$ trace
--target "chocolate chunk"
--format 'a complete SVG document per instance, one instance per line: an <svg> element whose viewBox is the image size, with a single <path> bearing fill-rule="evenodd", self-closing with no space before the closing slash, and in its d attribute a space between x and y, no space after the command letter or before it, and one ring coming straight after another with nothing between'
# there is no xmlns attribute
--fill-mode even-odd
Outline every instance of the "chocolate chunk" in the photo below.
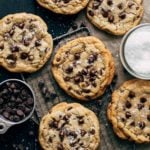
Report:
<svg viewBox="0 0 150 150"><path fill-rule="evenodd" d="M118 7L120 10L123 9L123 4L121 3L117 5L119 6Z"/></svg>
<svg viewBox="0 0 150 150"><path fill-rule="evenodd" d="M7 59L15 61L17 60L17 56L14 54L9 54L7 57Z"/></svg>
<svg viewBox="0 0 150 150"><path fill-rule="evenodd" d="M36 47L41 46L41 41L40 40L36 40L35 43L35 45Z"/></svg>
<svg viewBox="0 0 150 150"><path fill-rule="evenodd" d="M74 59L77 60L81 59L80 58L80 54L79 53L75 53L74 55Z"/></svg>
<svg viewBox="0 0 150 150"><path fill-rule="evenodd" d="M0 44L0 50L3 50L4 48L4 44Z"/></svg>
<svg viewBox="0 0 150 150"><path fill-rule="evenodd" d="M64 81L69 81L70 79L70 77L66 76L65 78L64 76Z"/></svg>
<svg viewBox="0 0 150 150"><path fill-rule="evenodd" d="M92 129L88 132L91 133L93 136L95 133L95 129Z"/></svg>
<svg viewBox="0 0 150 150"><path fill-rule="evenodd" d="M65 70L66 74L67 72L68 74L73 72L73 67L72 66L67 66L69 67Z"/></svg>
<svg viewBox="0 0 150 150"><path fill-rule="evenodd" d="M145 123L144 122L140 122L139 125L140 128L143 129L145 128Z"/></svg>
<svg viewBox="0 0 150 150"><path fill-rule="evenodd" d="M135 92L131 91L130 90L128 97L132 99L133 98L135 97Z"/></svg>
<svg viewBox="0 0 150 150"><path fill-rule="evenodd" d="M94 13L91 9L90 11L89 9L88 14L93 17L94 15Z"/></svg>
<svg viewBox="0 0 150 150"><path fill-rule="evenodd" d="M141 110L144 106L144 104L141 104L141 103L137 105L138 109Z"/></svg>
<svg viewBox="0 0 150 150"><path fill-rule="evenodd" d="M84 120L83 116L79 116L78 119L78 123L81 124L79 125L84 124Z"/></svg>
<svg viewBox="0 0 150 150"><path fill-rule="evenodd" d="M22 52L20 56L21 59L27 59L28 57L28 53L24 52Z"/></svg>
<svg viewBox="0 0 150 150"><path fill-rule="evenodd" d="M85 130L81 129L80 133L81 131L81 136L83 137L87 132Z"/></svg>
<svg viewBox="0 0 150 150"><path fill-rule="evenodd" d="M119 18L123 19L122 20L126 18L126 14L124 13L120 13L119 16Z"/></svg>
<svg viewBox="0 0 150 150"><path fill-rule="evenodd" d="M135 122L134 121L130 123L131 126L135 126Z"/></svg>
<svg viewBox="0 0 150 150"><path fill-rule="evenodd" d="M111 24L112 23L114 22L114 16L113 15L109 15L108 20Z"/></svg>
<svg viewBox="0 0 150 150"><path fill-rule="evenodd" d="M141 103L144 103L148 100L144 97L141 97L140 100Z"/></svg>
<svg viewBox="0 0 150 150"><path fill-rule="evenodd" d="M84 80L83 76L79 75L78 75L75 77L74 78L75 83L83 82Z"/></svg>
<svg viewBox="0 0 150 150"><path fill-rule="evenodd" d="M96 59L97 61L97 54L94 54L90 55L88 59L88 63L90 63L90 64L94 62Z"/></svg>
<svg viewBox="0 0 150 150"><path fill-rule="evenodd" d="M131 113L130 112L126 112L125 114L127 119L131 117Z"/></svg>
<svg viewBox="0 0 150 150"><path fill-rule="evenodd" d="M109 14L109 11L105 10L102 8L102 16L105 18L107 18Z"/></svg>
<svg viewBox="0 0 150 150"><path fill-rule="evenodd" d="M147 120L150 121L150 114L148 115L147 116Z"/></svg>
<svg viewBox="0 0 150 150"><path fill-rule="evenodd" d="M58 145L57 143L57 150L64 150L63 145L59 143Z"/></svg>
<svg viewBox="0 0 150 150"><path fill-rule="evenodd" d="M54 119L53 121L49 123L49 127L52 128L58 128L58 121L57 121Z"/></svg>
<svg viewBox="0 0 150 150"><path fill-rule="evenodd" d="M17 26L21 29L23 29L25 25L24 23L19 23L15 26Z"/></svg>
<svg viewBox="0 0 150 150"><path fill-rule="evenodd" d="M127 108L131 108L132 104L128 101L127 100L125 105Z"/></svg>
<svg viewBox="0 0 150 150"><path fill-rule="evenodd" d="M9 48L12 50L10 51L15 52L19 52L20 48L17 46L13 46Z"/></svg>
<svg viewBox="0 0 150 150"><path fill-rule="evenodd" d="M107 0L107 4L110 6L114 4L113 3L112 0Z"/></svg>

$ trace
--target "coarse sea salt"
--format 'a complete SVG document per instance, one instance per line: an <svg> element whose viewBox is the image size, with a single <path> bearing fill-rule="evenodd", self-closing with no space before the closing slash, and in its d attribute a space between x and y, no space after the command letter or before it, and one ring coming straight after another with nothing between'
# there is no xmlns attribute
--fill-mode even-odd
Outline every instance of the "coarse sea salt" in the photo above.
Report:
<svg viewBox="0 0 150 150"><path fill-rule="evenodd" d="M144 27L140 27L135 30L129 35L125 43L124 48L124 55L126 62L131 69L137 74L143 76L150 77L150 26L142 26Z"/></svg>

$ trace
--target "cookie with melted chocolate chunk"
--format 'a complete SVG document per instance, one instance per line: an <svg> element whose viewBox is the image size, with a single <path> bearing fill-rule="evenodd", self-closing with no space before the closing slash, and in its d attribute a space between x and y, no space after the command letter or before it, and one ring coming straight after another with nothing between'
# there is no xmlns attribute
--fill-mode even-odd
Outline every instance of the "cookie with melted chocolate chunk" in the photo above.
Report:
<svg viewBox="0 0 150 150"><path fill-rule="evenodd" d="M143 14L143 8L142 1L144 0L121 0L123 1L115 0L91 0L88 5L87 10L87 15L89 19L94 25L100 29L104 30L112 34L117 35L122 35L124 34L132 28L139 24L142 18Z"/></svg>
<svg viewBox="0 0 150 150"><path fill-rule="evenodd" d="M52 37L51 36L47 31L47 26L43 20L39 17L35 15L31 14L23 13L17 13L19 14L14 14L8 15L0 20L0 64L8 70L12 72L34 72L38 70L46 63L50 56L52 51L53 45Z"/></svg>
<svg viewBox="0 0 150 150"><path fill-rule="evenodd" d="M106 88L111 82L113 78L115 69L114 64L114 62L112 56L110 52L100 40L95 37L91 36L87 36L89 37L84 37L78 38L67 43L58 49L56 54L54 57L52 64L52 72L54 76L54 77L62 89L63 89L70 95L80 100L92 100L102 95L104 92Z"/></svg>
<svg viewBox="0 0 150 150"><path fill-rule="evenodd" d="M89 150L96 150L98 147L100 143L100 128L98 119L94 113L92 111L77 103L63 103L65 102L58 104L51 109L50 112L43 117L40 123L39 132L39 140L41 145L44 150L61 150L59 149L66 150L84 149ZM143 127L143 123L141 126Z"/></svg>
<svg viewBox="0 0 150 150"><path fill-rule="evenodd" d="M90 0L37 0L37 1L41 6L46 8L55 13L67 15L75 14L79 12L80 11L85 8L89 1Z"/></svg>
<svg viewBox="0 0 150 150"><path fill-rule="evenodd" d="M125 139L132 141L134 141L137 143L150 143L150 81L146 81L135 79L127 81L118 89L112 94L112 102L109 104L108 109L108 117L113 126L113 128L115 132L120 138Z"/></svg>

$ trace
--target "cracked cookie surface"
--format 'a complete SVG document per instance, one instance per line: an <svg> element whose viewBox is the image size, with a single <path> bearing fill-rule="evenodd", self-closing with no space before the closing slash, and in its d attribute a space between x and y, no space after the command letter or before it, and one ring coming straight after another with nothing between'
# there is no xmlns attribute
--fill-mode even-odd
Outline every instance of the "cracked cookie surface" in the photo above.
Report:
<svg viewBox="0 0 150 150"><path fill-rule="evenodd" d="M87 36L89 37L81 37L71 41L59 48L55 56L54 57L52 64L52 71L55 78L58 83L62 89L64 89L67 93L73 97L77 98L80 100L89 100L94 99L102 95L104 92L106 88L111 82L113 78L114 74L115 67L114 66L114 62L111 54L109 50L105 48L105 45L98 39L97 38L92 36Z"/></svg>
<svg viewBox="0 0 150 150"><path fill-rule="evenodd" d="M37 0L38 3L42 6L56 13L68 15L71 14L75 14L79 12L81 10L85 8L89 1L90 0Z"/></svg>
<svg viewBox="0 0 150 150"><path fill-rule="evenodd" d="M71 104L64 103L60 103L53 107L48 114L43 117L40 124L39 133L39 140L44 150L73 150L77 149L84 150L95 150L98 148L100 141L100 131L99 122L95 114L90 110L77 103L69 103Z"/></svg>
<svg viewBox="0 0 150 150"><path fill-rule="evenodd" d="M108 117L111 122L113 126L113 128L117 135L121 138L130 140L134 141L138 143L150 143L150 81L145 81L136 79L134 80L130 80L126 82L117 90L112 94L112 102L109 104L108 109Z"/></svg>
<svg viewBox="0 0 150 150"><path fill-rule="evenodd" d="M143 15L143 11L142 0L91 0L87 8L87 15L89 19L94 25L100 29L104 30L115 35L122 35L124 34L132 28L139 24L141 20Z"/></svg>
<svg viewBox="0 0 150 150"><path fill-rule="evenodd" d="M52 37L51 36L47 31L47 26L43 20L39 17L35 15L31 14L24 13L20 13L16 14L8 15L0 20L0 65L1 65L8 70L12 72L34 72L38 70L46 63L50 56L52 51L53 45Z"/></svg>

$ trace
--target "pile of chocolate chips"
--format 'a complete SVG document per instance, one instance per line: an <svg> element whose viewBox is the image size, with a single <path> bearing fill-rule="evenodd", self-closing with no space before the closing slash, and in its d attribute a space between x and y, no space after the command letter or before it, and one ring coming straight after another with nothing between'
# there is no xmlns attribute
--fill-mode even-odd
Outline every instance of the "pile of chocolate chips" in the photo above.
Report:
<svg viewBox="0 0 150 150"><path fill-rule="evenodd" d="M29 115L33 108L34 103L33 96L31 92L27 86L22 83L18 81L10 81L3 83L0 87L0 115L1 115L6 119L10 121L17 122L21 121L23 119Z"/></svg>

